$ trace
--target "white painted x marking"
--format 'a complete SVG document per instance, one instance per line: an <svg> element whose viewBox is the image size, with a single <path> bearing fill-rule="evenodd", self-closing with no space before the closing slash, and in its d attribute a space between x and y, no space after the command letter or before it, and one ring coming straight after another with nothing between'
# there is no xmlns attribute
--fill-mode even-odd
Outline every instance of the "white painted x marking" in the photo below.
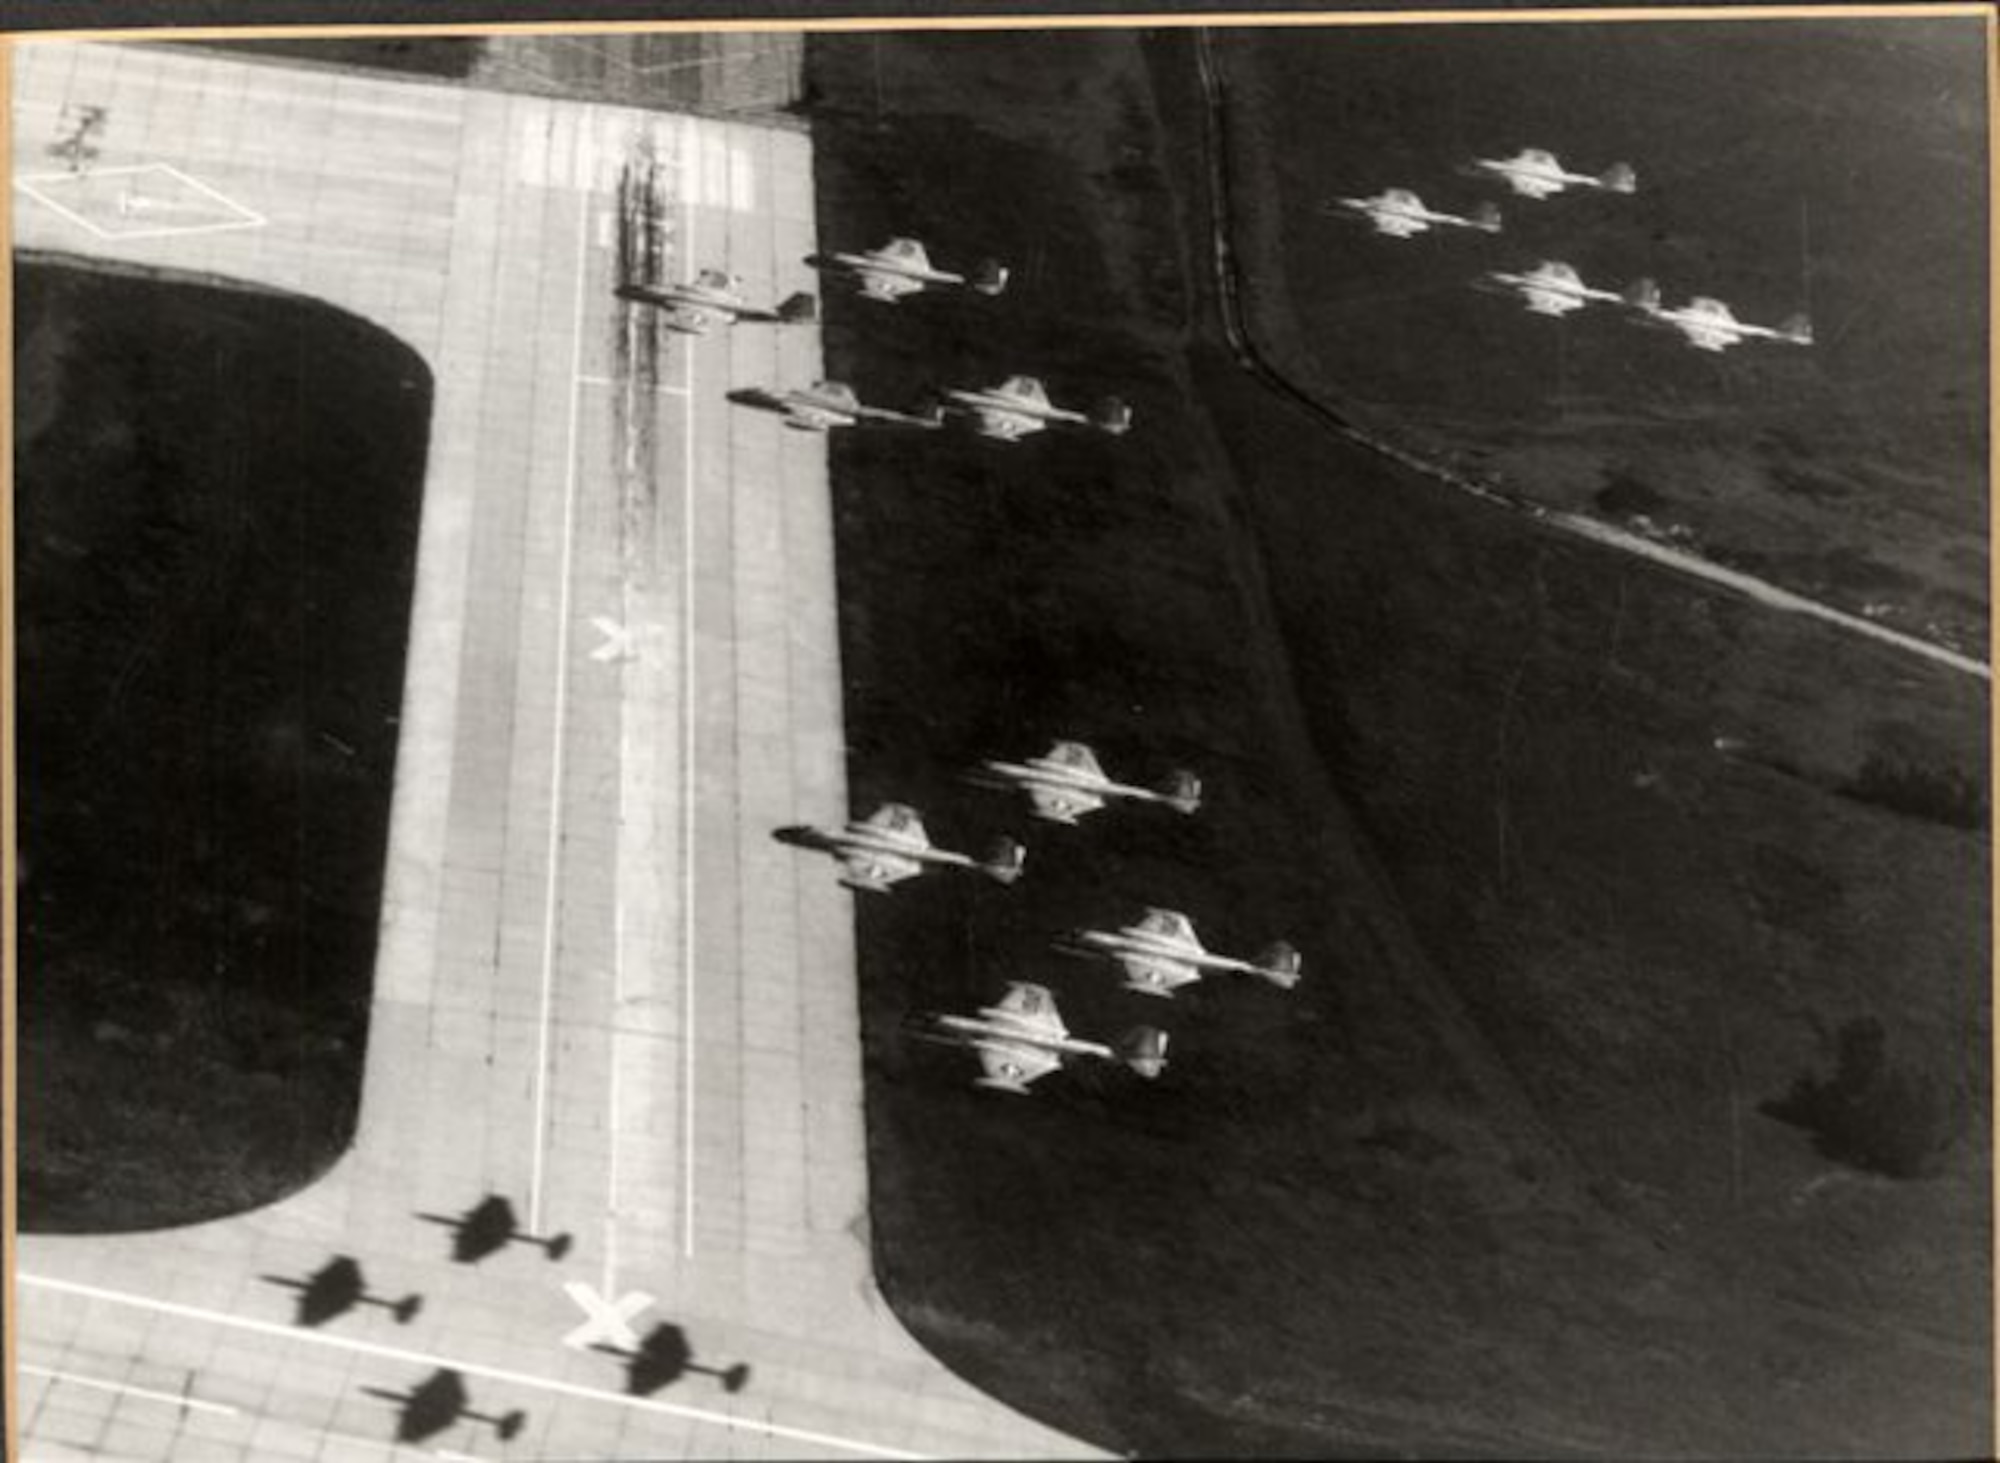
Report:
<svg viewBox="0 0 2000 1463"><path fill-rule="evenodd" d="M642 1291L629 1292L610 1302L588 1283L572 1281L564 1284L564 1290L584 1312L587 1319L562 1338L563 1345L576 1349L584 1349L601 1342L626 1351L637 1350L638 1338L629 1322L654 1302L654 1297Z"/></svg>
<svg viewBox="0 0 2000 1463"><path fill-rule="evenodd" d="M593 616L591 625L604 637L601 643L590 652L590 659L601 663L639 659L643 655L646 645L656 640L663 632L663 626L649 622L630 627L604 616Z"/></svg>

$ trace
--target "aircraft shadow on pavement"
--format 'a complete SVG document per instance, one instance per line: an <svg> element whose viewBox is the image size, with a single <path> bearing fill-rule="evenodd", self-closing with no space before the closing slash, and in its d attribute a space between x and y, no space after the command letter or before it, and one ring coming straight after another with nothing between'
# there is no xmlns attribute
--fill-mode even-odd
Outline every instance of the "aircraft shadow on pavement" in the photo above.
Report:
<svg viewBox="0 0 2000 1463"><path fill-rule="evenodd" d="M437 1435L465 1419L493 1426L497 1437L505 1442L519 1434L526 1422L526 1413L518 1409L496 1415L472 1410L461 1373L441 1367L409 1392L400 1393L372 1387L362 1387L364 1394L401 1404L395 1439L402 1444L415 1444Z"/></svg>
<svg viewBox="0 0 2000 1463"><path fill-rule="evenodd" d="M338 1255L305 1279L270 1275L259 1276L264 1282L299 1291L295 1324L304 1327L317 1327L362 1304L388 1309L400 1324L408 1324L421 1310L422 1297L414 1292L396 1300L370 1294L358 1262L352 1256Z"/></svg>
<svg viewBox="0 0 2000 1463"><path fill-rule="evenodd" d="M572 1236L565 1232L550 1236L537 1236L522 1230L511 1204L504 1196L490 1194L461 1215L449 1216L418 1212L417 1218L453 1229L452 1258L456 1263L476 1263L517 1241L542 1247L550 1261L560 1261L571 1249Z"/></svg>
<svg viewBox="0 0 2000 1463"><path fill-rule="evenodd" d="M663 1322L655 1326L635 1349L599 1343L592 1350L624 1358L627 1362L627 1393L634 1396L646 1396L675 1382L689 1372L715 1377L726 1392L733 1394L742 1390L749 1380L751 1368L743 1362L720 1368L694 1362L690 1345L682 1328L671 1323Z"/></svg>

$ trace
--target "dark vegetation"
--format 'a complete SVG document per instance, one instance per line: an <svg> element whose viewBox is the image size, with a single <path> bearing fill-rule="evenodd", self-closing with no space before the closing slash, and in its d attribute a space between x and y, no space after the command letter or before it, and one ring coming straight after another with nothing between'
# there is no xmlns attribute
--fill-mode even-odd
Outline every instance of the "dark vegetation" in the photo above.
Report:
<svg viewBox="0 0 2000 1463"><path fill-rule="evenodd" d="M352 1135L365 1042L431 387L422 361L376 328L324 306L267 292L35 258L17 264L16 536L22 883L20 889L20 1218L27 1231L130 1230L210 1218L274 1199L325 1169Z"/></svg>
<svg viewBox="0 0 2000 1463"><path fill-rule="evenodd" d="M1655 525L1678 528L1714 558L1909 632L1975 651L1988 639L1985 52L1974 21L1945 19L1881 24L1655 25L1620 45L1589 25L1216 32L1242 153L1247 283L1275 359L1338 393L1344 409L1381 431L1552 506L1586 510L1610 471L1647 489ZM1485 269L1522 267L1563 258L1600 288L1651 275L1673 301L1716 294L1746 320L1767 324L1808 309L1818 330L1810 351L1751 344L1715 357L1596 307L1559 320L1530 315L1515 298L1470 287ZM1410 185L1435 207L1498 201L1506 229L1493 238L1447 233L1394 242L1320 209L1327 197ZM1526 200L1459 174L1461 163L1533 144L1592 172L1620 159L1637 166L1638 193Z"/></svg>
<svg viewBox="0 0 2000 1463"><path fill-rule="evenodd" d="M1876 759L1961 780L1983 807L1985 688L1795 617L1774 616L1466 499L1352 446L1251 380L1224 349L1209 286L1199 96L1185 36L824 38L810 52L823 238L842 247L911 231L946 261L990 252L1018 266L1002 300L828 301L828 368L875 401L1031 370L1063 401L1121 392L1137 413L1129 439L1045 436L1009 449L952 435L840 437L834 459L853 801L912 800L945 842L1014 831L1031 849L1014 890L937 880L858 905L877 1273L898 1313L939 1356L1003 1399L1104 1445L1155 1455L1899 1455L1979 1452L1991 1433L1986 1115L1987 855L1982 832L1839 795ZM1059 1075L1023 1104L972 1092L962 1056L900 1039L905 1012L987 999L1010 977L1051 983L1073 1030L1099 1036L1151 1018L1173 1032L1172 1066L1152 1088L1114 1071ZM1138 901L1181 906L1220 949L1289 936L1307 958L1296 993L1209 981L1168 1006L1116 992L1108 974L1047 953L1050 934L1127 914ZM1092 740L1116 773L1201 768L1214 795L1198 819L1111 812L1073 831L1028 825L1018 804L955 780L975 757L1035 752L1058 733ZM1266 210L1243 225L1259 331L1327 304L1310 280L1278 289L1259 228L1312 206L1296 180L1260 178ZM1329 170L1342 163L1333 62L1290 125ZM1823 1033L1872 1018L1895 1057L1862 1072ZM1343 348L1395 359L1414 327L1391 315ZM1341 380L1305 372L1302 387L1345 405ZM1270 142L1237 133L1239 177Z"/></svg>
<svg viewBox="0 0 2000 1463"><path fill-rule="evenodd" d="M1830 1077L1801 1077L1786 1096L1763 1105L1769 1115L1814 1133L1819 1151L1851 1166L1899 1179L1919 1178L1935 1171L1952 1144L1964 1133L1972 1095L1947 1091L1938 1075L1890 1063L1885 1028L1872 1016L1845 1022L1837 1033L1837 1062Z"/></svg>

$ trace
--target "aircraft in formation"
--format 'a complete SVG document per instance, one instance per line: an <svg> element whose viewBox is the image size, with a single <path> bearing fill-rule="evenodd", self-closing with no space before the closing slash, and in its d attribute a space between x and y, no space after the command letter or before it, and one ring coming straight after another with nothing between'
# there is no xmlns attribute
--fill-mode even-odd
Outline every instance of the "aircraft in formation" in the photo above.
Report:
<svg viewBox="0 0 2000 1463"><path fill-rule="evenodd" d="M1010 272L994 260L982 260L966 275L933 267L923 242L909 237L894 237L881 247L856 253L844 252L809 256L805 262L822 271L839 273L853 280L863 298L894 304L910 295L934 288L963 288L988 297L1000 295L1006 288Z"/></svg>
<svg viewBox="0 0 2000 1463"><path fill-rule="evenodd" d="M1052 994L1045 986L1026 982L1009 982L1005 995L996 1005L981 1007L975 1015L934 1014L913 1029L920 1038L945 1042L974 1050L984 1070L974 1085L1017 1095L1029 1095L1029 1085L1075 1059L1116 1061L1148 1080L1158 1077L1166 1065L1167 1035L1155 1028L1141 1026L1125 1034L1114 1046L1070 1037Z"/></svg>
<svg viewBox="0 0 2000 1463"><path fill-rule="evenodd" d="M984 859L933 846L918 812L904 803L883 804L864 821L850 821L839 829L804 828L790 831L789 840L833 855L841 864L840 883L857 891L887 893L897 883L919 875L929 866L973 869L1004 885L1013 883L1022 873L1026 851L1012 839L999 838Z"/></svg>
<svg viewBox="0 0 2000 1463"><path fill-rule="evenodd" d="M1695 296L1685 306L1670 309L1663 306L1658 287L1651 279L1641 279L1628 288L1625 298L1647 320L1679 331L1694 348L1718 353L1745 340L1760 339L1799 345L1812 345L1813 333L1810 318L1800 313L1772 328L1739 321L1726 303L1713 297Z"/></svg>
<svg viewBox="0 0 2000 1463"><path fill-rule="evenodd" d="M1503 225L1498 207L1483 203L1467 216L1429 209L1413 191L1399 187L1391 187L1370 198L1338 197L1331 206L1356 213L1368 219L1378 233L1400 238L1411 237L1437 226L1455 227L1489 233L1498 233Z"/></svg>
<svg viewBox="0 0 2000 1463"><path fill-rule="evenodd" d="M1178 911L1149 907L1138 922L1112 931L1078 930L1057 946L1066 953L1109 959L1123 971L1125 989L1170 999L1174 991L1211 973L1249 974L1287 991L1297 986L1303 965L1297 950L1285 941L1274 942L1251 961L1210 953L1201 943L1189 918Z"/></svg>
<svg viewBox="0 0 2000 1463"><path fill-rule="evenodd" d="M852 388L840 381L821 380L806 388L777 391L761 388L750 388L730 393L730 400L782 414L788 427L824 433L838 427L904 427L933 430L943 427L943 407L933 404L920 412L908 413L862 403Z"/></svg>
<svg viewBox="0 0 2000 1463"><path fill-rule="evenodd" d="M1120 436L1131 428L1132 412L1122 400L1109 396L1087 413L1055 406L1039 378L1016 374L989 388L947 390L936 410L908 413L866 406L846 383L822 380L803 390L756 389L732 393L732 400L782 413L790 425L814 431L865 424L936 428L946 407L964 416L979 436L1010 442L1055 426L1081 426ZM818 299L808 292L795 293L768 310L748 303L739 276L717 268L703 268L692 281L678 284L623 282L613 291L620 300L657 307L667 327L683 334L704 335L717 323L810 323L818 318ZM851 277L864 297L892 303L926 289L955 288L993 297L1004 292L1010 272L995 260L983 260L967 275L933 267L922 241L899 235L879 248L858 253L838 251L805 257L812 268Z"/></svg>
<svg viewBox="0 0 2000 1463"><path fill-rule="evenodd" d="M1054 425L1085 426L1116 436L1128 431L1132 422L1130 408L1116 397L1107 398L1088 413L1053 405L1040 379L1017 374L988 389L948 389L943 395L948 406L967 415L975 431L983 436L1011 442Z"/></svg>
<svg viewBox="0 0 2000 1463"><path fill-rule="evenodd" d="M1540 263L1534 269L1521 273L1499 270L1489 271L1484 278L1490 283L1520 293L1531 312L1559 316L1582 309L1594 301L1617 305L1627 302L1620 292L1587 286L1574 267L1565 262L1552 260Z"/></svg>
<svg viewBox="0 0 2000 1463"><path fill-rule="evenodd" d="M1201 781L1192 773L1181 769L1170 774L1158 789L1114 782L1103 770L1092 748L1077 741L1057 741L1047 754L1018 763L998 760L982 761L972 778L985 785L1018 788L1027 794L1034 815L1048 821L1074 825L1081 816L1100 810L1113 799L1162 804L1184 814L1194 814L1201 805Z"/></svg>
<svg viewBox="0 0 2000 1463"><path fill-rule="evenodd" d="M1628 194L1636 191L1636 172L1626 163L1614 163L1599 175L1567 171L1550 151L1538 148L1525 148L1513 157L1504 159L1475 158L1466 170L1475 175L1483 174L1503 180L1519 195L1533 199L1544 199L1572 188L1580 188Z"/></svg>
<svg viewBox="0 0 2000 1463"><path fill-rule="evenodd" d="M1717 353L1752 339L1810 346L1814 339L1808 317L1797 314L1774 328L1740 322L1726 304L1711 296L1694 296L1684 307L1664 308L1656 284L1642 279L1621 293L1587 285L1572 264L1547 258L1528 271L1490 270L1475 281L1481 288L1498 287L1518 294L1531 312L1559 318L1597 302L1627 307L1644 322L1674 329L1694 348ZM1574 188L1629 195L1637 190L1637 172L1627 163L1614 163L1597 175L1567 170L1551 151L1526 147L1510 158L1475 158L1461 171L1501 181L1521 196L1540 201ZM1366 216L1380 233L1405 239L1441 223L1499 231L1499 213L1488 204L1466 217L1430 211L1408 188L1390 188L1372 198L1337 197L1324 206L1329 211L1345 209Z"/></svg>
<svg viewBox="0 0 2000 1463"><path fill-rule="evenodd" d="M658 307L668 328L684 334L705 335L713 324L766 323L809 323L817 318L817 299L808 292L796 292L769 310L752 306L744 296L741 277L721 269L705 268L690 282L664 285L620 284L614 292L619 299Z"/></svg>

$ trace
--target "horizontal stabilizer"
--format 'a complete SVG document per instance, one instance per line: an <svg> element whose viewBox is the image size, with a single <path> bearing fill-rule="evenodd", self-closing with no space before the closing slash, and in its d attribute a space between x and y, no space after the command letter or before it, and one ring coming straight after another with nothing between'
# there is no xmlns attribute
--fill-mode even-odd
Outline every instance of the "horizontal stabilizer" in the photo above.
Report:
<svg viewBox="0 0 2000 1463"><path fill-rule="evenodd" d="M1777 332L1782 338L1795 344L1808 345L1813 343L1813 329L1809 318L1803 314L1798 314L1789 318L1777 328Z"/></svg>
<svg viewBox="0 0 2000 1463"><path fill-rule="evenodd" d="M1480 205L1471 215L1470 222L1474 227L1487 232L1496 233L1500 231L1502 226L1502 218L1500 210L1495 204L1488 202Z"/></svg>
<svg viewBox="0 0 2000 1463"><path fill-rule="evenodd" d="M780 323L812 323L818 319L818 305L816 297L808 291L793 293L780 303L775 312Z"/></svg>
<svg viewBox="0 0 2000 1463"><path fill-rule="evenodd" d="M1257 975L1288 991L1297 985L1302 971L1302 962L1298 951L1287 942L1279 941L1272 944L1259 954L1255 962Z"/></svg>
<svg viewBox="0 0 2000 1463"><path fill-rule="evenodd" d="M1615 163L1599 176L1598 182L1605 190L1632 195L1636 190L1636 173L1630 165L1623 163Z"/></svg>
<svg viewBox="0 0 2000 1463"><path fill-rule="evenodd" d="M1167 1034L1150 1026L1141 1026L1130 1031L1120 1038L1115 1049L1117 1058L1140 1077L1150 1080L1158 1078L1167 1064L1166 1054L1168 1042Z"/></svg>
<svg viewBox="0 0 2000 1463"><path fill-rule="evenodd" d="M1107 397L1094 408L1091 417L1092 423L1101 430L1112 435L1121 435L1129 431L1132 420L1131 408L1118 397Z"/></svg>
<svg viewBox="0 0 2000 1463"><path fill-rule="evenodd" d="M1010 276L1009 270L992 259L981 260L971 276L970 285L976 292L989 296L999 296L1005 289Z"/></svg>
<svg viewBox="0 0 2000 1463"><path fill-rule="evenodd" d="M1200 779L1190 772L1181 770L1173 773L1164 781L1160 790L1163 801L1178 812L1191 815L1199 810L1202 802L1202 787Z"/></svg>
<svg viewBox="0 0 2000 1463"><path fill-rule="evenodd" d="M987 876L1004 885L1011 885L1022 875L1025 861L1025 848L1012 838L1003 837L996 839L986 858L978 866Z"/></svg>
<svg viewBox="0 0 2000 1463"><path fill-rule="evenodd" d="M1655 281L1649 278L1641 278L1628 285L1621 295L1627 304L1637 309L1650 312L1659 309L1661 302L1661 293Z"/></svg>

